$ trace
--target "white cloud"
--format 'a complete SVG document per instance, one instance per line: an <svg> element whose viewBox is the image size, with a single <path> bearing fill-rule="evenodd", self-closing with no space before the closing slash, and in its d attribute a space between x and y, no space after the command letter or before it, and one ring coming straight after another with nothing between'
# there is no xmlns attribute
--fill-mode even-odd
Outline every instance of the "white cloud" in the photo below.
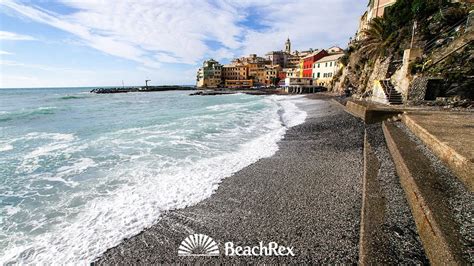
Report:
<svg viewBox="0 0 474 266"><path fill-rule="evenodd" d="M51 26L71 34L74 38L67 37L69 45L85 45L113 56L138 62L141 68L156 72L155 80L178 83L185 70L187 78L182 82L194 82L195 69L204 59L212 57L218 60L227 60L233 57L255 53L262 55L267 51L283 49L284 42L288 36L292 39L293 49L326 48L335 44L345 46L349 37L355 33L358 23L358 19L366 7L365 1L341 0L180 0L101 0L57 0L74 9L67 14L60 14L52 11L45 5L41 8L28 1L0 0L0 6L8 6L8 15L14 14L33 21ZM13 36L17 39L32 39L31 36L5 32L0 32L0 39ZM144 71L137 71L134 77L128 76L133 80L141 82ZM183 63L181 69L177 68L162 67L172 63ZM266 26L257 29L248 24L248 18L253 23ZM44 71L47 62L41 62ZM171 75L175 79L170 79L166 75Z"/></svg>
<svg viewBox="0 0 474 266"><path fill-rule="evenodd" d="M316 49L321 48L327 48L333 45L346 46L348 40L356 31L358 24L358 19L366 5L363 3L354 3L354 1L340 0L307 0L303 1L286 1L276 4L268 5L261 7L261 13L266 14L263 24L271 26L263 31L248 30L245 41L243 54L254 53L263 53L267 51L284 49L284 42L288 36L291 38L293 49L304 50L310 48Z"/></svg>
<svg viewBox="0 0 474 266"><path fill-rule="evenodd" d="M2 3L24 16L38 22L47 24L78 36L84 43L96 49L106 53L150 65L150 60L161 62L170 62L194 64L198 62L208 53L207 40L217 41L229 49L237 49L240 45L236 37L243 32L236 24L238 16L237 11L226 6L214 6L207 2L178 0L172 1L63 1L68 5L80 11L67 15L62 15L51 12L47 12L34 6L28 6L7 0Z"/></svg>
<svg viewBox="0 0 474 266"><path fill-rule="evenodd" d="M0 55L13 55L13 53L1 50L0 51Z"/></svg>
<svg viewBox="0 0 474 266"><path fill-rule="evenodd" d="M14 41L24 41L35 40L35 38L31 36L25 35L20 34L11 32L4 31L0 31L0 40L5 41L5 40Z"/></svg>

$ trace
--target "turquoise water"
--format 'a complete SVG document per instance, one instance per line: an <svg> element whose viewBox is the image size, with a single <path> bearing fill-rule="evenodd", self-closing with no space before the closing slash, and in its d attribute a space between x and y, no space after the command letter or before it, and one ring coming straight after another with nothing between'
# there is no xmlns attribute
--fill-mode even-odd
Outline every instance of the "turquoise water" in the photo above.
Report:
<svg viewBox="0 0 474 266"><path fill-rule="evenodd" d="M0 263L11 262L27 263L32 262L67 263L89 262L106 250L156 222L163 211L186 207L209 197L217 188L222 179L263 157L271 156L278 148L277 144L288 128L304 121L306 113L298 109L294 103L302 98L268 96L232 95L209 97L189 96L190 91L116 94L104 95L90 94L87 89L13 89L0 91Z"/></svg>

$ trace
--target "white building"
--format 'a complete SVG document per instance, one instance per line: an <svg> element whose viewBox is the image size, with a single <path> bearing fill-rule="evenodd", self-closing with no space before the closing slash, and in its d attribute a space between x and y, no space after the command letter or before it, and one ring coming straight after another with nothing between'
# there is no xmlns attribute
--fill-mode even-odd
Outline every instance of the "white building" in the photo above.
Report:
<svg viewBox="0 0 474 266"><path fill-rule="evenodd" d="M300 72L301 72L299 68L286 68L282 70L282 71L286 73L286 77L288 77L295 78L300 77Z"/></svg>
<svg viewBox="0 0 474 266"><path fill-rule="evenodd" d="M292 77L289 77L285 78L285 84L284 88L285 92L289 93L290 94L295 94L314 93L320 91L318 87L317 86L313 84L313 79L309 77L298 77L294 78Z"/></svg>
<svg viewBox="0 0 474 266"><path fill-rule="evenodd" d="M313 77L315 85L327 87L331 84L332 79L338 71L342 68L342 64L340 64L339 60L344 54L340 52L339 54L335 54L324 57L317 61L313 65Z"/></svg>
<svg viewBox="0 0 474 266"><path fill-rule="evenodd" d="M313 81L311 78L293 77L288 77L286 78L285 79L285 85L286 87L297 86L311 86Z"/></svg>

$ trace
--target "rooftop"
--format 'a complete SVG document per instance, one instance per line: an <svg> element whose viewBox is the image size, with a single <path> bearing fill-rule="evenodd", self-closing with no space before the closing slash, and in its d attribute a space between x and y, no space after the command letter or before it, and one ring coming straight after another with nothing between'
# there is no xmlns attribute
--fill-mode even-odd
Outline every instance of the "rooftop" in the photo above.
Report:
<svg viewBox="0 0 474 266"><path fill-rule="evenodd" d="M318 63L334 61L338 60L338 59L344 55L344 53L339 53L341 54L335 54L327 56L324 57L317 61L316 62Z"/></svg>

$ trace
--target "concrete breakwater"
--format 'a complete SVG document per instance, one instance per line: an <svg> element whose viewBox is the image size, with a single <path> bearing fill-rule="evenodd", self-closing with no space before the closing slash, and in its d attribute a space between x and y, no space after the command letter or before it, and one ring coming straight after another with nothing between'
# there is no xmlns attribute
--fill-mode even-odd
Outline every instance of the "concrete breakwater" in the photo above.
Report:
<svg viewBox="0 0 474 266"><path fill-rule="evenodd" d="M114 87L100 88L96 88L90 91L91 93L104 94L120 93L137 92L151 92L162 91L183 90L193 90L196 88L193 86L148 86L146 87Z"/></svg>

